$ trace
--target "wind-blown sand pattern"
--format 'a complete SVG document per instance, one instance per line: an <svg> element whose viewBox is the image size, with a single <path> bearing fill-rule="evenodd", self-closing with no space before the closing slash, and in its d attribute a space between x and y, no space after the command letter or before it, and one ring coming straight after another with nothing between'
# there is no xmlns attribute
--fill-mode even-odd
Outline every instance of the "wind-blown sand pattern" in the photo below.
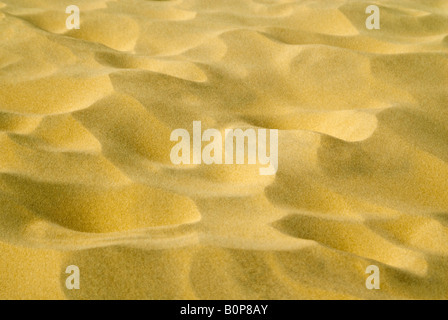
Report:
<svg viewBox="0 0 448 320"><path fill-rule="evenodd" d="M377 1L207 0L163 1L123 0L0 0L0 299L448 299L448 2L444 0L383 0ZM175 166L170 162L171 130L190 127L196 119L208 128L242 127L279 129L279 170L275 176L259 176L257 166ZM365 8L372 3L381 8L381 30L367 30ZM81 30L67 30L65 8L74 3L81 9ZM81 269L81 290L67 290L65 268L73 264ZM381 290L366 290L367 266L376 265L381 269Z"/></svg>

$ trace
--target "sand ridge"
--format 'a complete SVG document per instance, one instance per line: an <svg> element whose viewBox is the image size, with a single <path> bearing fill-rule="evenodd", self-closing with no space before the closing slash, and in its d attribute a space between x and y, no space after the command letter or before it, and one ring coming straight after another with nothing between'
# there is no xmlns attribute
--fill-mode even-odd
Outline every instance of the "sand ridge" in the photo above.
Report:
<svg viewBox="0 0 448 320"><path fill-rule="evenodd" d="M83 22L80 30L67 30L65 9L72 1L30 0L0 0L0 299L376 299L448 299L448 289L448 4L441 0L386 0L374 1L381 8L382 30L366 30L365 0L316 1L270 0L186 0L164 1L122 0L77 0ZM238 126L279 130L279 168L276 176L260 176L257 168L246 166L174 166L170 160L170 133L177 128L191 128L193 121L201 121L204 127L223 129ZM65 267L74 264L82 269L82 290L70 291L65 288ZM365 290L365 267L375 264L382 270L382 288L378 291Z"/></svg>

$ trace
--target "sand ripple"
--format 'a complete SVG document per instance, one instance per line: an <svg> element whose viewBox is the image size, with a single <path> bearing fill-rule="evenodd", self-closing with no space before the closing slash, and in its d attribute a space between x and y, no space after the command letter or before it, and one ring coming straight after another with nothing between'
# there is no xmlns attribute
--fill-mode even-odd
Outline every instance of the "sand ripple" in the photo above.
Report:
<svg viewBox="0 0 448 320"><path fill-rule="evenodd" d="M370 31L365 28L365 1L178 0L174 1L113 0L77 1L82 13L82 29L67 31L65 25L67 1L1 0L0 5L0 239L0 298L277 299L326 298L359 299L448 299L448 6L446 1L377 1L382 9L382 30ZM275 177L258 176L258 169L246 166L172 166L170 159L170 132L177 128L191 128L193 120L201 120L204 127L223 129L238 126L279 129L279 169ZM73 263L82 269L83 289L77 292L65 290L65 267ZM373 292L365 289L365 268L373 263L382 269L382 290Z"/></svg>

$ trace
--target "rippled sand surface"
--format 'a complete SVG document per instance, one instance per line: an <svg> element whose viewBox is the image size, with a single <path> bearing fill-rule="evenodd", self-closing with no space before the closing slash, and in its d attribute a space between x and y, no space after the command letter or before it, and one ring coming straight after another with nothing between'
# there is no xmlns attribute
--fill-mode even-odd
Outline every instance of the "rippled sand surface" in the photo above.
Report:
<svg viewBox="0 0 448 320"><path fill-rule="evenodd" d="M81 29L67 31L65 9L73 1L33 0L0 0L0 299L444 299L448 299L448 2L444 0L375 0L381 11L381 30L366 30L366 1L218 0L151 1L135 0L76 0L81 12ZM202 121L203 127L223 129L237 126L279 129L279 170L275 176L259 176L257 166L174 166L170 160L170 133L177 128L191 129L193 120ZM65 289L66 266L77 265L81 271L81 290ZM376 265L381 269L381 290L366 290L367 266Z"/></svg>

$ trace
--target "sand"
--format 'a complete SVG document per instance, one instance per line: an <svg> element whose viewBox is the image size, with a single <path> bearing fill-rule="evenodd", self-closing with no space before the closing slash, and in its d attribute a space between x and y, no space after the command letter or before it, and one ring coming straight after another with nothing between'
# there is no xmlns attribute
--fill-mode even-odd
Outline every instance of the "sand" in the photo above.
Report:
<svg viewBox="0 0 448 320"><path fill-rule="evenodd" d="M374 0L381 10L381 30L369 30L365 27L367 0L296 1L288 0L197 0L155 1L131 0L0 0L0 299L448 299L448 2L444 0ZM193 121L201 121L203 127L223 129L237 127L279 129L279 171L273 176L260 176L256 165L172 165L170 133L177 128L191 128ZM81 10L81 29L67 30L65 8L75 2ZM381 272L381 290L366 290L367 266L376 264ZM67 290L65 269L70 265L80 267L81 290Z"/></svg>

